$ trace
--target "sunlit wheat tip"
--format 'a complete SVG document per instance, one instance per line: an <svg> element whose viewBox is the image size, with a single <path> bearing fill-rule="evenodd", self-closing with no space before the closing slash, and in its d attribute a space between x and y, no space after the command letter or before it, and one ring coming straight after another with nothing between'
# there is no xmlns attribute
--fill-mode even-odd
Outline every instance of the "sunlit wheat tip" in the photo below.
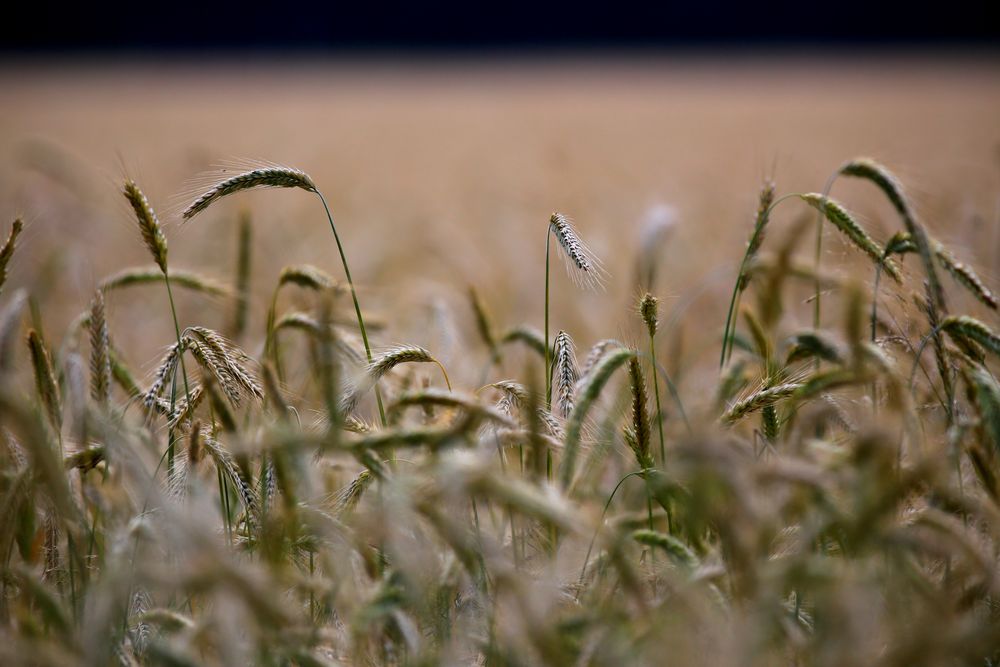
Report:
<svg viewBox="0 0 1000 667"><path fill-rule="evenodd" d="M208 208L212 203L223 197L245 190L260 187L299 188L312 192L316 192L316 187L311 178L303 172L292 168L275 166L250 170L225 179L218 182L193 201L182 213L182 217L187 220Z"/></svg>

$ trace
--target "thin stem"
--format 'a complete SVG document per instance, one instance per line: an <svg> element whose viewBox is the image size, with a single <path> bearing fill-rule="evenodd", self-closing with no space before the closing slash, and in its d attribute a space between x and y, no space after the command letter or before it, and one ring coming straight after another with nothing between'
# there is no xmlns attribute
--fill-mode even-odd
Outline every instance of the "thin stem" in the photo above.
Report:
<svg viewBox="0 0 1000 667"><path fill-rule="evenodd" d="M445 368L437 359L432 360L438 367L441 371L445 382L449 391L452 391L452 386L449 377Z"/></svg>
<svg viewBox="0 0 1000 667"><path fill-rule="evenodd" d="M720 369L724 368L731 353L735 328L734 314L736 310L739 296L743 290L741 284L750 258L750 254L755 245L754 241L761 233L763 225L756 224L750 241L744 254L732 295L727 315L720 358ZM802 193L789 193L780 197L769 206L758 220L769 220L771 214L777 205L786 200L793 197L802 197Z"/></svg>
<svg viewBox="0 0 1000 667"><path fill-rule="evenodd" d="M662 375L673 400L676 404L686 428L689 434L693 432L688 418L679 394L677 389L665 368L657 362L654 357L653 361L655 369Z"/></svg>
<svg viewBox="0 0 1000 667"><path fill-rule="evenodd" d="M322 203L332 230L351 293L354 307L368 362L372 361L372 354L358 298L348 265L345 253L331 213L327 203L322 193L315 190ZM388 427L381 394L377 382L374 389L378 407L382 427Z"/></svg>
<svg viewBox="0 0 1000 667"><path fill-rule="evenodd" d="M629 478L643 475L646 470L637 470L629 473L622 477L613 490L605 504L602 513L598 526L594 533L588 547L579 579L577 598L579 600L579 592L583 587L583 581L586 574L586 570L592 551L595 542L599 533L600 529L610 505L618 491Z"/></svg>
<svg viewBox="0 0 1000 667"><path fill-rule="evenodd" d="M175 329L176 343L178 347L186 400L188 405L190 405L190 392L184 357L184 352L181 346L181 334L168 271L164 269L164 279L168 295L169 303ZM173 473L176 443L176 439L174 436L174 429L171 427L168 439L168 479ZM175 398L174 392L172 390L171 401L171 411L174 408Z"/></svg>
<svg viewBox="0 0 1000 667"><path fill-rule="evenodd" d="M656 354L654 341L654 337L651 333L649 337L650 343L650 354L653 371L654 394L656 406L656 420L659 434L661 461L661 466L665 467L666 463L665 456L665 441L662 421L662 414L658 380Z"/></svg>
<svg viewBox="0 0 1000 667"><path fill-rule="evenodd" d="M545 249L545 282L544 305L544 333L545 347L544 351L545 365L546 399L546 409L551 411L551 387L549 337L550 277L550 246L552 226L550 224L547 229Z"/></svg>
<svg viewBox="0 0 1000 667"><path fill-rule="evenodd" d="M817 229L814 264L814 287L815 285L813 328L818 331L820 326L821 308L821 286L820 271L822 247L823 233L825 228L823 224L824 218L824 211L818 209L817 214ZM838 169L827 181L824 187L823 193L824 199L828 199L834 182L841 169Z"/></svg>

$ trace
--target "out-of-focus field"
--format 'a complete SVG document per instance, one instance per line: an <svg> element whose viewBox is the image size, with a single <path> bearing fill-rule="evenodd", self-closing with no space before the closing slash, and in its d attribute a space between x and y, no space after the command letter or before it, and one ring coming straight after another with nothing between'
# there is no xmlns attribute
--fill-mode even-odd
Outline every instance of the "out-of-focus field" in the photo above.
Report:
<svg viewBox="0 0 1000 667"><path fill-rule="evenodd" d="M679 224L660 266L658 291L668 309L713 275L723 274L695 305L704 326L717 331L763 177L774 177L781 192L818 190L845 158L871 154L899 173L930 228L993 279L999 251L996 229L1000 172L1000 65L993 61L924 58L832 61L760 57L732 62L722 59L531 62L343 63L231 61L215 64L6 63L0 70L0 209L5 219L21 214L28 224L23 257L14 268L14 284L50 282L44 317L59 329L87 303L97 279L126 265L149 263L118 190L124 174L136 178L166 222L172 222L190 177L227 158L260 158L293 165L310 173L330 200L369 309L393 312L390 338L444 348L425 325L434 318L455 317L468 326L465 285L478 287L500 323L541 325L543 235L553 209L572 216L611 274L606 293L590 296L556 287L552 326L572 331L584 346L599 337L628 335L617 328L635 290L631 269L644 213L658 202L676 207ZM169 226L171 263L230 278L235 250L235 221L240 208L252 209L255 223L254 319L259 330L267 296L282 265L310 261L339 275L329 231L316 200L299 191L255 192L227 200L190 224ZM835 189L883 240L897 222L870 186L843 181ZM129 326L114 326L119 341L150 360L168 339L129 319ZM827 252L853 257L835 239ZM112 314L130 308L124 296L112 306ZM690 359L715 359L694 350Z"/></svg>

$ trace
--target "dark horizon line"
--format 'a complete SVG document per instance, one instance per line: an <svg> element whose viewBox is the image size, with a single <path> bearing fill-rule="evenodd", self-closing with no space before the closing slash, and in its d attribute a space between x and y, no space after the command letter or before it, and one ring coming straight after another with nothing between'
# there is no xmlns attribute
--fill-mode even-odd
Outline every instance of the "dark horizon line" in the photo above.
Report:
<svg viewBox="0 0 1000 667"><path fill-rule="evenodd" d="M60 60L66 58L80 58L98 61L111 58L152 59L156 60L210 57L226 59L230 57L296 59L304 57L324 59L392 60L402 56L431 61L461 56L482 60L527 59L586 59L590 57L650 58L679 56L686 57L739 55L760 57L791 55L852 58L889 55L1000 56L1000 39L879 39L844 38L835 40L786 38L741 40L712 39L692 39L668 41L604 40L599 41L565 40L558 43L525 41L482 44L405 44L386 42L375 42L335 45L299 41L294 43L185 45L169 44L64 46L57 49L43 46L25 47L8 43L0 45L0 61L18 57L30 60Z"/></svg>

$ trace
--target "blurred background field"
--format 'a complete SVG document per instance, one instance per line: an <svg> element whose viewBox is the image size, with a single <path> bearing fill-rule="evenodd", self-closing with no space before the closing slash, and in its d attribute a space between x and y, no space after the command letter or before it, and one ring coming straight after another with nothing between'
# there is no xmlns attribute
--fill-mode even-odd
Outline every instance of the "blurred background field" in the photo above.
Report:
<svg viewBox="0 0 1000 667"><path fill-rule="evenodd" d="M126 174L141 184L168 227L172 263L229 281L234 270L237 215L251 209L255 227L252 332L262 331L266 302L281 266L308 261L339 275L329 230L312 197L296 191L250 193L229 199L186 226L176 214L194 175L230 158L264 159L295 166L310 173L330 199L367 306L376 316L391 313L392 329L376 336L383 343L404 340L454 355L430 323L447 317L474 337L465 289L476 286L501 325L542 324L543 235L552 210L571 215L612 276L605 292L554 300L553 327L570 330L584 346L599 338L631 335L621 329L636 289L633 265L644 220L656 206L673 206L677 222L661 262L656 290L668 310L704 289L687 321L713 332L712 341L684 332L682 377L699 364L712 369L729 287L749 231L760 182L773 177L781 191L818 191L843 159L870 154L899 173L929 227L995 285L1000 254L1000 63L995 58L920 54L830 58L790 53L746 56L499 57L306 59L281 57L108 61L98 57L10 59L0 69L0 212L9 219L21 214L26 222L25 251L13 267L12 284L32 286L44 303L44 323L57 332L84 307L101 276L148 261L118 187ZM163 298L159 290L139 290L117 296L109 306L116 338L137 363L151 363L170 339L166 308L141 308L145 318L158 312L163 321L134 321L135 305ZM868 185L844 181L832 193L851 205L881 241L896 227L890 209ZM204 325L223 328L228 306L206 311L189 295L180 306ZM835 238L827 245L830 265L858 259ZM810 308L788 314L806 323ZM794 205L780 215L795 218Z"/></svg>

